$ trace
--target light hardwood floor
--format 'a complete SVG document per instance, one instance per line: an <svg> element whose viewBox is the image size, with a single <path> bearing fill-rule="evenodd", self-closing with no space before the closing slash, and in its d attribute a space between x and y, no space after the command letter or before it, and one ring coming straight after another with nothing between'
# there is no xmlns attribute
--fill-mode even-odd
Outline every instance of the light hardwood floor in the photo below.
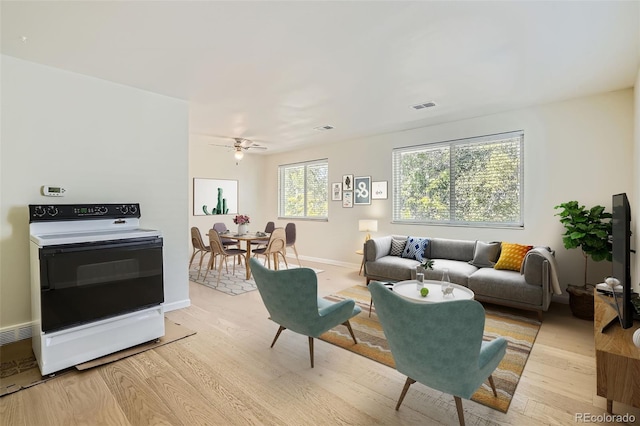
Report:
<svg viewBox="0 0 640 426"><path fill-rule="evenodd" d="M83 372L68 374L34 387L0 398L0 425L144 425L159 424L182 425L373 425L457 425L457 415L453 398L417 383L411 387L399 411L393 410L406 378L392 369L322 341L315 343L315 368L310 369L306 337L285 330L273 349L268 348L278 327L270 321L257 291L237 296L231 296L190 282L191 307L166 314L170 319L196 331L196 335L114 363ZM607 401L596 395L593 323L572 317L567 305L553 304L544 321L508 412L504 414L467 400L463 402L467 425L576 425L576 413L604 414ZM364 282L358 271L330 265L302 262L325 271L318 275L321 296ZM640 424L640 410L614 403L615 413L633 413Z"/></svg>

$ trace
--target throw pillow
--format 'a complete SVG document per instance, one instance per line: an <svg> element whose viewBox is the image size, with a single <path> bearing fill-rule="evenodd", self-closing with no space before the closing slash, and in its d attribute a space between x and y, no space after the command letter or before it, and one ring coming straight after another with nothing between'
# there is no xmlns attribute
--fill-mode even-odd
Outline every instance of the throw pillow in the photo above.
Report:
<svg viewBox="0 0 640 426"><path fill-rule="evenodd" d="M512 243L503 243L502 244L500 257L493 269L520 271L522 263L528 251L532 249L534 246L527 245L523 245Z"/></svg>
<svg viewBox="0 0 640 426"><path fill-rule="evenodd" d="M406 245L404 250L402 253L402 257L405 258L414 259L419 261L423 261L425 251L427 246L429 242L429 238L425 238L413 237L409 236L406 241Z"/></svg>
<svg viewBox="0 0 640 426"><path fill-rule="evenodd" d="M474 258L468 263L480 268L487 267L493 267L498 259L498 255L500 251L500 242L490 242L476 241L474 252Z"/></svg>
<svg viewBox="0 0 640 426"><path fill-rule="evenodd" d="M394 256L401 256L405 248L406 244L406 240L402 240L392 239L391 242L391 249L389 255Z"/></svg>

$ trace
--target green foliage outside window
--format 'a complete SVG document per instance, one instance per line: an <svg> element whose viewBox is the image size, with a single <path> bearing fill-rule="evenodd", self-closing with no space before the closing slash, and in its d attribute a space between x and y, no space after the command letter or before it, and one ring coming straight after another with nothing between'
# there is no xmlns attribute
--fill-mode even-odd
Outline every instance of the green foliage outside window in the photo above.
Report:
<svg viewBox="0 0 640 426"><path fill-rule="evenodd" d="M280 208L279 217L318 218L326 218L328 214L328 164L326 160L279 166L280 184Z"/></svg>
<svg viewBox="0 0 640 426"><path fill-rule="evenodd" d="M472 139L394 150L394 221L457 224L497 224L511 226L522 226L522 132L514 134L485 137L478 141Z"/></svg>

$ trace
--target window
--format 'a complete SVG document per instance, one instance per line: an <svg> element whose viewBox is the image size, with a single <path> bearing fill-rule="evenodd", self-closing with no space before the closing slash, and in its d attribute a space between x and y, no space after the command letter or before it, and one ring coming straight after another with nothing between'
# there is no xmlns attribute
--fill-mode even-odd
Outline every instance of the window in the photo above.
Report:
<svg viewBox="0 0 640 426"><path fill-rule="evenodd" d="M295 218L327 219L328 213L328 159L279 166L279 217Z"/></svg>
<svg viewBox="0 0 640 426"><path fill-rule="evenodd" d="M522 227L523 183L523 131L517 131L480 137L393 149L393 221L400 223L420 223L458 225L492 225Z"/></svg>

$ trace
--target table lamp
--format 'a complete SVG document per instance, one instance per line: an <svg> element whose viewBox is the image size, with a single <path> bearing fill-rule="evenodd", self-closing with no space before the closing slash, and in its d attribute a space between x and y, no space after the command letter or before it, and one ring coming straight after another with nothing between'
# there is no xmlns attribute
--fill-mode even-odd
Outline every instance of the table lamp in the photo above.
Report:
<svg viewBox="0 0 640 426"><path fill-rule="evenodd" d="M378 221L376 220L359 220L359 231L363 232L367 232L367 234L365 238L365 242L372 238L369 232L377 232L378 228Z"/></svg>

